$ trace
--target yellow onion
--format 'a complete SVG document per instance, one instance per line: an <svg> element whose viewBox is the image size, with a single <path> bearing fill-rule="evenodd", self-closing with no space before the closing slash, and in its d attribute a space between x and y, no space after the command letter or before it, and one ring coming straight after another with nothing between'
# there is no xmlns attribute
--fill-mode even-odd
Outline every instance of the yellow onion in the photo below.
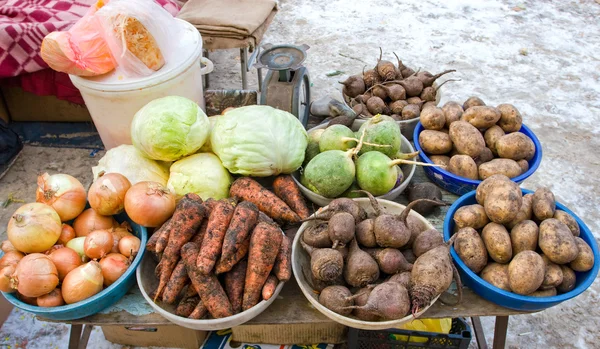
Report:
<svg viewBox="0 0 600 349"><path fill-rule="evenodd" d="M18 250L24 253L29 253L44 252L53 246L57 241L61 233L61 223L60 218L56 211L50 206L40 203L30 203L24 205L17 209L9 221L7 229L8 238L14 247Z"/></svg>
<svg viewBox="0 0 600 349"><path fill-rule="evenodd" d="M101 268L104 281L104 285L108 287L116 281L123 275L130 265L129 259L121 254L117 253L110 253L105 257L101 259L99 263Z"/></svg>
<svg viewBox="0 0 600 349"><path fill-rule="evenodd" d="M12 243L8 240L6 240L2 242L1 246L1 250L5 252L16 251L18 250L12 245Z"/></svg>
<svg viewBox="0 0 600 349"><path fill-rule="evenodd" d="M61 287L62 295L65 303L70 304L89 298L103 290L103 278L100 266L97 261L91 261L72 270L64 279Z"/></svg>
<svg viewBox="0 0 600 349"><path fill-rule="evenodd" d="M70 248L62 248L52 252L49 256L56 268L58 272L58 276L61 281L65 278L68 273L74 269L82 264L82 260L79 254Z"/></svg>
<svg viewBox="0 0 600 349"><path fill-rule="evenodd" d="M41 307L54 307L64 305L64 301L62 297L61 291L59 288L55 288L53 291L45 295L41 296L37 298L37 305Z"/></svg>
<svg viewBox="0 0 600 349"><path fill-rule="evenodd" d="M61 229L61 233L57 242L57 244L60 244L65 245L72 239L76 237L75 231L74 230L70 225L63 223Z"/></svg>
<svg viewBox="0 0 600 349"><path fill-rule="evenodd" d="M117 222L116 222L112 216L103 216L99 214L93 209L89 208L83 212L77 217L73 223L73 227L75 231L77 237L87 236L91 232L96 230L107 229L118 226Z"/></svg>
<svg viewBox="0 0 600 349"><path fill-rule="evenodd" d="M85 237L84 244L84 251L87 256L92 259L98 259L102 258L110 252L113 246L113 237L112 233L108 230L98 230L92 232Z"/></svg>
<svg viewBox="0 0 600 349"><path fill-rule="evenodd" d="M88 201L91 207L98 213L105 216L118 214L124 211L124 199L127 191L131 186L131 184L127 178L121 174L117 173L107 173L98 178L91 186L88 193Z"/></svg>
<svg viewBox="0 0 600 349"><path fill-rule="evenodd" d="M17 265L12 281L19 293L27 297L38 297L48 293L55 289L59 282L58 273L56 267L48 256L40 253L34 253L23 257Z"/></svg>
<svg viewBox="0 0 600 349"><path fill-rule="evenodd" d="M162 225L166 220L172 216L176 206L175 197L171 191L159 183L148 181L136 183L128 190L125 197L125 210L130 219L140 225L147 227L157 227Z"/></svg>
<svg viewBox="0 0 600 349"><path fill-rule="evenodd" d="M140 239L135 236L131 235L122 238L119 242L119 252L126 257L135 257L140 248L141 243Z"/></svg>
<svg viewBox="0 0 600 349"><path fill-rule="evenodd" d="M14 273L16 269L16 265L8 265L1 269L0 270L0 291L8 293L13 293L16 289L13 288L11 282L11 278Z"/></svg>
<svg viewBox="0 0 600 349"><path fill-rule="evenodd" d="M38 187L36 193L36 202L46 204L52 207L57 212L60 217L61 221L66 221L71 220L78 216L84 210L86 203L86 192L82 184L75 177L65 174L59 174L51 175L44 173L38 177Z"/></svg>
<svg viewBox="0 0 600 349"><path fill-rule="evenodd" d="M12 266L10 265L16 266L20 260L24 257L24 254L20 252L16 251L9 251L11 252L6 252L0 259L0 269L1 269L7 266Z"/></svg>

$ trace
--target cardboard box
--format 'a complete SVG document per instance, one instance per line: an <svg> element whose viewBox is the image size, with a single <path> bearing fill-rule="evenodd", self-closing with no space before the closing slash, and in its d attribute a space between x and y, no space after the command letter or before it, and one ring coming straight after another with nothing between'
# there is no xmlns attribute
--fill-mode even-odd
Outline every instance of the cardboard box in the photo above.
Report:
<svg viewBox="0 0 600 349"><path fill-rule="evenodd" d="M164 326L134 326L130 327L116 326L102 326L102 330L106 339L111 342L119 344L141 347L155 346L158 347L171 347L189 349L198 349L202 344L207 336L207 332L201 331L197 331L174 325L166 325Z"/></svg>
<svg viewBox="0 0 600 349"><path fill-rule="evenodd" d="M243 325L232 328L232 341L247 343L286 344L309 345L320 343L326 343L337 344L346 342L347 330L346 326L333 322L328 323L284 324L254 325Z"/></svg>
<svg viewBox="0 0 600 349"><path fill-rule="evenodd" d="M78 122L92 122L91 117L86 107L58 99L54 96L40 96L24 91L18 87L2 87L1 91L9 114L12 121L25 121Z"/></svg>
<svg viewBox="0 0 600 349"><path fill-rule="evenodd" d="M201 348L199 349L275 349L305 349L309 348L314 349L333 349L334 345L325 343L312 343L307 345L291 344L283 345L285 344L273 344L275 345L261 343L249 342L239 342L232 339L232 330L223 330L219 331L211 332Z"/></svg>

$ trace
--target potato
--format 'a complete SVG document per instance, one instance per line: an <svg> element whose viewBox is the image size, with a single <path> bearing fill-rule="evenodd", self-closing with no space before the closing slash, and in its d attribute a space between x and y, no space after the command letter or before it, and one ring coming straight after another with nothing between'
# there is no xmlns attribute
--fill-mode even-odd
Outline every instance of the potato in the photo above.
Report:
<svg viewBox="0 0 600 349"><path fill-rule="evenodd" d="M553 262L557 264L565 264L571 262L576 259L579 253L579 247L567 225L558 220L553 218L543 220L539 227L539 232L538 245L545 255Z"/></svg>
<svg viewBox="0 0 600 349"><path fill-rule="evenodd" d="M540 289L530 294L529 295L529 296L536 297L548 297L555 296L557 295L557 291L556 288L550 288L548 289Z"/></svg>
<svg viewBox="0 0 600 349"><path fill-rule="evenodd" d="M447 128L443 128L438 131L448 134L449 134L449 129Z"/></svg>
<svg viewBox="0 0 600 349"><path fill-rule="evenodd" d="M518 254L520 252L527 250L535 251L537 249L538 241L539 229L536 223L530 220L524 220L514 226L511 230L510 234L512 250L514 255Z"/></svg>
<svg viewBox="0 0 600 349"><path fill-rule="evenodd" d="M454 155L450 160L447 169L450 172L459 176L471 179L478 180L478 171L477 166L474 160L470 156L466 155Z"/></svg>
<svg viewBox="0 0 600 349"><path fill-rule="evenodd" d="M487 147L492 151L494 155L497 155L496 147L495 145L496 141L505 135L505 133L502 129L502 128L496 125L494 125L486 130L484 134L484 139Z"/></svg>
<svg viewBox="0 0 600 349"><path fill-rule="evenodd" d="M506 224L509 229L513 228L519 223L526 220L531 220L532 216L532 204L533 194L526 194L523 198L521 207L515 218L510 222ZM537 233L536 235L536 245L537 243Z"/></svg>
<svg viewBox="0 0 600 349"><path fill-rule="evenodd" d="M472 125L479 129L486 129L495 125L498 120L500 119L501 115L500 111L493 107L487 106L473 106L464 112L461 118L461 120L468 122Z"/></svg>
<svg viewBox="0 0 600 349"><path fill-rule="evenodd" d="M511 159L517 161L522 159L529 160L533 158L535 151L535 146L532 140L526 135L520 132L512 132L501 137L495 142L495 147L499 157Z"/></svg>
<svg viewBox="0 0 600 349"><path fill-rule="evenodd" d="M479 276L486 281L494 286L507 291L511 291L509 283L508 272L508 264L501 264L493 262L489 262L481 272Z"/></svg>
<svg viewBox="0 0 600 349"><path fill-rule="evenodd" d="M541 256L533 251L522 251L516 255L508 265L509 283L512 292L523 295L527 295L536 291L541 285L544 279L545 271L545 265Z"/></svg>
<svg viewBox="0 0 600 349"><path fill-rule="evenodd" d="M439 131L431 130L423 130L419 135L419 142L424 152L429 154L440 155L445 154L451 151L453 144L449 135L445 133Z"/></svg>
<svg viewBox="0 0 600 349"><path fill-rule="evenodd" d="M546 289L558 287L562 283L563 279L563 273L560 266L550 261L546 255L542 255L542 260L543 258L546 267L545 272L544 280L540 289Z"/></svg>
<svg viewBox="0 0 600 349"><path fill-rule="evenodd" d="M522 170L522 174L528 171L529 169L529 164L527 160L523 159L517 161Z"/></svg>
<svg viewBox="0 0 600 349"><path fill-rule="evenodd" d="M474 158L474 160L478 168L481 164L491 161L493 158L494 160L494 155L490 149L486 147L482 150L482 151L478 156Z"/></svg>
<svg viewBox="0 0 600 349"><path fill-rule="evenodd" d="M522 194L518 184L508 181L496 181L494 184L485 196L484 204L485 212L491 221L500 224L505 224L510 222L515 218L519 211L522 204Z"/></svg>
<svg viewBox="0 0 600 349"><path fill-rule="evenodd" d="M484 244L478 232L474 229L470 227L466 227L459 230L454 241L454 248L461 259L473 272L478 273L486 266L488 259L488 255Z"/></svg>
<svg viewBox="0 0 600 349"><path fill-rule="evenodd" d="M428 130L440 130L444 127L446 123L445 116L441 108L435 107L431 107L426 109L422 109L420 116L420 121L424 128Z"/></svg>
<svg viewBox="0 0 600 349"><path fill-rule="evenodd" d="M533 213L538 220L542 221L548 218L552 218L554 215L556 207L555 199L554 195L549 189L544 187L538 189L534 192L532 205Z"/></svg>
<svg viewBox="0 0 600 349"><path fill-rule="evenodd" d="M464 103L463 106L463 110L465 111L471 107L478 106L484 106L486 105L483 100L478 97L472 96L473 97L469 97Z"/></svg>
<svg viewBox="0 0 600 349"><path fill-rule="evenodd" d="M453 219L457 226L457 227L461 228L470 227L476 229L482 228L488 224L489 220L486 214L484 207L478 204L474 204L461 207L455 212Z"/></svg>
<svg viewBox="0 0 600 349"><path fill-rule="evenodd" d="M496 174L498 175L493 175L484 180L477 186L476 191L476 200L480 205L484 205L485 198L490 189L495 185L496 181L502 181L511 182L509 178L501 174Z"/></svg>
<svg viewBox="0 0 600 349"><path fill-rule="evenodd" d="M557 219L567 225L575 237L580 235L580 230L579 225L577 222L571 215L564 211L560 210L556 210L554 214L553 218Z"/></svg>
<svg viewBox="0 0 600 349"><path fill-rule="evenodd" d="M560 267L563 273L563 280L561 284L557 287L557 291L563 293L569 292L570 291L575 288L576 280L576 275L574 271L570 268L569 267L564 265L560 265Z"/></svg>
<svg viewBox="0 0 600 349"><path fill-rule="evenodd" d="M510 178L518 177L521 174L522 170L518 163L511 159L497 158L482 164L479 167L479 178L483 180L495 174L502 174Z"/></svg>
<svg viewBox="0 0 600 349"><path fill-rule="evenodd" d="M485 147L485 140L479 130L466 121L459 120L451 124L449 128L449 133L451 141L452 141L459 153L473 157L477 156L482 152Z"/></svg>
<svg viewBox="0 0 600 349"><path fill-rule="evenodd" d="M449 101L441 108L444 113L446 123L445 125L448 129L451 123L460 119L463 113L463 109L461 105L458 103L453 101Z"/></svg>
<svg viewBox="0 0 600 349"><path fill-rule="evenodd" d="M450 157L443 155L432 155L428 157L430 158L430 160L435 164L439 165L448 166L450 159Z"/></svg>
<svg viewBox="0 0 600 349"><path fill-rule="evenodd" d="M512 132L516 132L520 130L522 125L522 117L520 113L513 105L509 104L501 104L496 107L501 112L501 117L497 124L507 133Z"/></svg>
<svg viewBox="0 0 600 349"><path fill-rule="evenodd" d="M512 258L513 254L510 235L503 225L491 222L484 227L481 235L489 255L495 262L504 264L509 262Z"/></svg>
<svg viewBox="0 0 600 349"><path fill-rule="evenodd" d="M574 238L579 250L579 252L576 258L569 265L574 271L583 272L590 270L593 266L595 261L593 252L591 248L584 240L579 237L574 237Z"/></svg>

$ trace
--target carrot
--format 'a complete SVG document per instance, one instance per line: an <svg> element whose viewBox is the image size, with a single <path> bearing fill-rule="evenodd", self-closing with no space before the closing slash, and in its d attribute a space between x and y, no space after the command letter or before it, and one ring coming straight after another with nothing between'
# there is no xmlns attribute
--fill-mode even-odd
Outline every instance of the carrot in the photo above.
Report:
<svg viewBox="0 0 600 349"><path fill-rule="evenodd" d="M162 264L163 263L159 262L156 267L155 270L155 275L159 280L160 278L162 268Z"/></svg>
<svg viewBox="0 0 600 349"><path fill-rule="evenodd" d="M162 253L168 243L169 236L169 232L172 230L171 225L171 219L168 219L153 235L157 235L157 237L154 250L155 253Z"/></svg>
<svg viewBox="0 0 600 349"><path fill-rule="evenodd" d="M179 303L176 309L176 315L183 317L187 317L190 316L196 307L198 303L201 303L199 298L200 297L196 296L195 297L191 297L182 299Z"/></svg>
<svg viewBox="0 0 600 349"><path fill-rule="evenodd" d="M309 217L310 213L303 196L300 191L299 187L293 179L291 175L278 175L273 182L273 190L276 196L282 199L301 219L305 219Z"/></svg>
<svg viewBox="0 0 600 349"><path fill-rule="evenodd" d="M301 219L290 207L273 193L266 189L253 179L246 177L241 177L234 181L230 189L230 195L233 197L237 197L242 200L252 202L262 211L275 220L285 221L291 223L298 223Z"/></svg>
<svg viewBox="0 0 600 349"><path fill-rule="evenodd" d="M200 252L197 258L197 264L198 270L204 274L209 274L213 269L221 252L223 241L227 230L234 213L235 208L228 200L224 199L216 203L208 218L207 229L204 237L202 241Z"/></svg>
<svg viewBox="0 0 600 349"><path fill-rule="evenodd" d="M247 236L236 252L231 258L224 261L220 260L217 264L215 268L215 273L220 274L224 273L228 271L247 255L249 249L250 241L251 236Z"/></svg>
<svg viewBox="0 0 600 349"><path fill-rule="evenodd" d="M232 305L232 309L234 314L241 312L243 295L244 286L247 267L247 261L243 260L235 265L232 270L226 273L224 277L224 283L227 295Z"/></svg>
<svg viewBox="0 0 600 349"><path fill-rule="evenodd" d="M188 318L193 319L200 319L204 318L207 314L208 313L207 309L201 300L200 300L196 305L191 314L189 314Z"/></svg>
<svg viewBox="0 0 600 349"><path fill-rule="evenodd" d="M226 294L218 280L215 274L211 274L207 275L200 272L196 264L197 256L199 253L199 248L197 244L193 243L186 243L181 250L181 256L184 261L189 276L194 287L198 293L203 304L206 308L213 318L221 318L233 315L232 306Z"/></svg>
<svg viewBox="0 0 600 349"><path fill-rule="evenodd" d="M181 247L191 239L199 227L204 216L204 207L200 198L197 194L192 193L188 193L181 199L177 205L171 220L172 224L169 225L168 229L170 237L159 264L160 272L159 284L157 290L154 300L161 296L179 259Z"/></svg>
<svg viewBox="0 0 600 349"><path fill-rule="evenodd" d="M217 274L229 271L234 266L233 259L237 252L244 243L257 222L259 209L252 202L244 201L236 206L234 213L224 238L222 248L221 256L219 264L222 269L217 270Z"/></svg>
<svg viewBox="0 0 600 349"><path fill-rule="evenodd" d="M168 304L174 304L177 298L185 286L189 283L189 279L185 265L183 261L179 260L169 279L162 297L162 301Z"/></svg>
<svg viewBox="0 0 600 349"><path fill-rule="evenodd" d="M242 309L246 310L254 306L260 301L262 289L273 267L276 258L279 251L283 236L281 231L278 226L260 222L255 228L251 236L248 257L248 265L245 280Z"/></svg>
<svg viewBox="0 0 600 349"><path fill-rule="evenodd" d="M184 295L183 299L190 298L196 296L198 296L198 294L196 290L192 284L189 284L185 294ZM187 272L187 267L186 270Z"/></svg>
<svg viewBox="0 0 600 349"><path fill-rule="evenodd" d="M281 281L287 281L291 278L292 274L291 261L291 255L292 243L290 239L286 236L284 236L276 259L273 268L273 274Z"/></svg>
<svg viewBox="0 0 600 349"><path fill-rule="evenodd" d="M275 222L271 217L267 216L264 212L260 211L259 212L258 222L263 222L268 223L275 224Z"/></svg>
<svg viewBox="0 0 600 349"><path fill-rule="evenodd" d="M158 229L156 229L150 238L147 242L146 249L147 250L151 252L156 252L156 244L161 231L160 228Z"/></svg>
<svg viewBox="0 0 600 349"><path fill-rule="evenodd" d="M270 274L267 279L262 289L262 299L266 301L270 299L273 295L278 284L278 280L277 277L272 274Z"/></svg>

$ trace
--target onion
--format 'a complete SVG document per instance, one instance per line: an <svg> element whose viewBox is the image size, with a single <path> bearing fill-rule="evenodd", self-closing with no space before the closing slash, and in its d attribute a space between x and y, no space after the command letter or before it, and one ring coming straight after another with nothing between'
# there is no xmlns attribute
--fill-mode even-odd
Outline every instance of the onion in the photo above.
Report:
<svg viewBox="0 0 600 349"><path fill-rule="evenodd" d="M37 297L49 293L57 286L59 281L57 269L49 257L40 253L34 253L26 256L18 263L13 278L13 286L16 282L17 289L20 294L29 297Z"/></svg>
<svg viewBox="0 0 600 349"><path fill-rule="evenodd" d="M140 239L135 236L131 235L122 238L119 242L119 252L126 257L135 257L140 248L141 243Z"/></svg>
<svg viewBox="0 0 600 349"><path fill-rule="evenodd" d="M76 237L75 231L74 230L70 225L63 223L61 229L61 233L57 242L59 244L65 245L72 239Z"/></svg>
<svg viewBox="0 0 600 349"><path fill-rule="evenodd" d="M73 227L77 236L79 237L86 236L91 232L96 230L107 229L118 226L117 222L116 222L112 216L105 216L99 215L94 209L90 208L82 213L77 217L73 223Z"/></svg>
<svg viewBox="0 0 600 349"><path fill-rule="evenodd" d="M98 259L102 258L112 250L113 244L114 239L112 233L107 230L97 230L92 232L85 238L84 243L84 249L85 255L92 259Z"/></svg>
<svg viewBox="0 0 600 349"><path fill-rule="evenodd" d="M20 252L16 251L9 251L11 252L6 252L0 260L0 269L1 269L7 266L16 266L20 260L24 257L24 254Z"/></svg>
<svg viewBox="0 0 600 349"><path fill-rule="evenodd" d="M60 244L56 244L49 249L45 251L44 250L44 254L49 255L53 252L60 249L64 248L65 246Z"/></svg>
<svg viewBox="0 0 600 349"><path fill-rule="evenodd" d="M86 261L87 260L87 256L85 255L84 248L84 244L86 237L79 237L71 240L67 243L66 247L67 247L73 250L81 257L82 261Z"/></svg>
<svg viewBox="0 0 600 349"><path fill-rule="evenodd" d="M101 291L103 287L103 278L100 266L97 261L91 261L72 270L64 279L62 285L62 294L64 301L68 304L75 303L93 296Z"/></svg>
<svg viewBox="0 0 600 349"><path fill-rule="evenodd" d="M16 251L18 250L12 245L12 243L8 240L6 240L2 242L1 246L1 250L5 252Z"/></svg>
<svg viewBox="0 0 600 349"><path fill-rule="evenodd" d="M129 222L125 221L118 227L113 229L112 233L113 235L113 247L111 250L112 253L119 253L119 248L118 246L120 239L126 236L131 236Z"/></svg>
<svg viewBox="0 0 600 349"><path fill-rule="evenodd" d="M79 215L84 209L86 205L86 192L82 184L75 177L65 174L58 174L50 176L47 172L38 177L38 187L36 193L36 202L46 204L54 208L60 217L61 221L68 221L73 219Z"/></svg>
<svg viewBox="0 0 600 349"><path fill-rule="evenodd" d="M121 174L117 173L109 173L103 175L97 179L91 186L88 193L88 201L91 207L98 213L102 215L114 215L123 212L124 208L124 200L126 192L131 186L131 184L127 178Z"/></svg>
<svg viewBox="0 0 600 349"><path fill-rule="evenodd" d="M8 265L1 269L0 270L0 291L8 293L11 293L15 291L11 284L11 277L15 271L16 269L16 265Z"/></svg>
<svg viewBox="0 0 600 349"><path fill-rule="evenodd" d="M156 182L147 181L140 182L132 186L127 192L125 199L125 210L129 217L137 224L148 227L157 227L163 224L167 219L171 217L175 209L175 196L166 187Z"/></svg>
<svg viewBox="0 0 600 349"><path fill-rule="evenodd" d="M62 281L70 271L71 271L82 264L82 260L78 253L70 248L64 248L53 251L49 256L54 264L58 272L58 276L60 281Z"/></svg>
<svg viewBox="0 0 600 349"><path fill-rule="evenodd" d="M43 252L53 246L57 241L61 233L61 226L60 217L52 207L41 203L30 203L24 205L17 209L9 221L7 229L8 238L14 247L18 250L24 253L32 253Z"/></svg>
<svg viewBox="0 0 600 349"><path fill-rule="evenodd" d="M116 281L123 275L130 265L129 259L123 255L119 253L110 253L99 262L104 280L104 285L108 287Z"/></svg>
<svg viewBox="0 0 600 349"><path fill-rule="evenodd" d="M18 299L25 303L32 305L37 306L37 298L35 297L28 297L18 293L18 291L16 294Z"/></svg>
<svg viewBox="0 0 600 349"><path fill-rule="evenodd" d="M37 305L41 307L53 307L60 306L65 304L63 299L62 296L61 291L59 288L55 288L53 291L45 295L41 296L37 298Z"/></svg>

